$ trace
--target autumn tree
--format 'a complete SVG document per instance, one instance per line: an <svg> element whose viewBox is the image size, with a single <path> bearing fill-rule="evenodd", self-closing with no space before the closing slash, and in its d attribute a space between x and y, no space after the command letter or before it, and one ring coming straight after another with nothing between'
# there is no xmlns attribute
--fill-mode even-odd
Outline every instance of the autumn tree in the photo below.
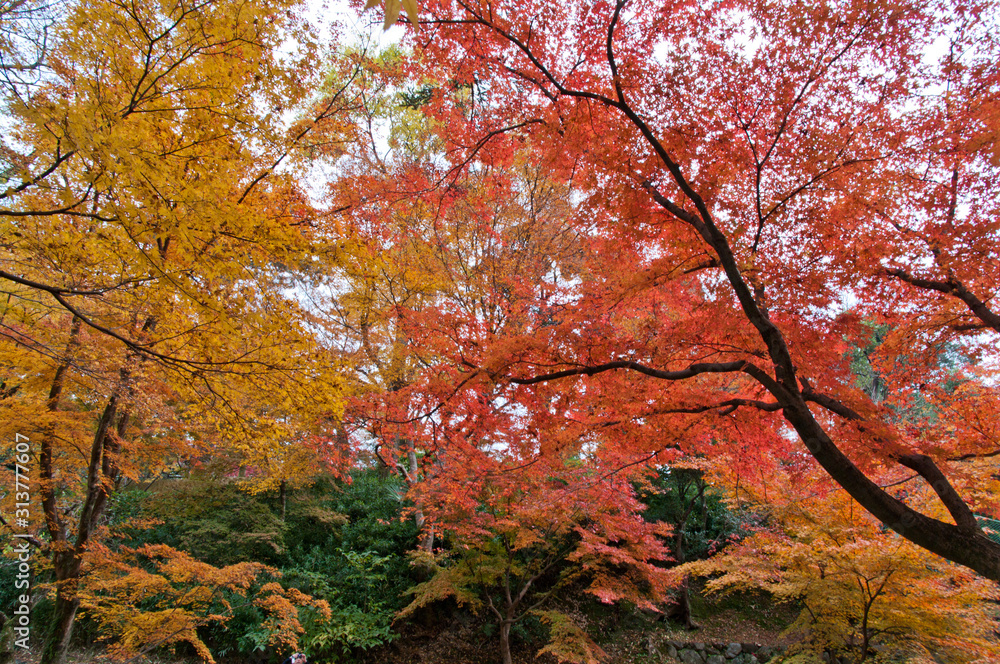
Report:
<svg viewBox="0 0 1000 664"><path fill-rule="evenodd" d="M603 653L559 602L560 595L577 585L606 604L626 600L640 607L657 610L673 584L673 577L664 565L671 558L664 540L671 533L668 525L644 521L632 487L623 476L611 481L598 477L581 461L560 464L557 456L519 463L515 453L498 463L470 446L465 452L472 457L459 464L457 457L418 488L435 520L444 525L447 546L432 558L433 577L413 588L414 601L399 614L403 617L435 601L451 598L476 610L485 608L498 629L502 662L511 664L511 627L531 615L549 625L550 643L538 653L551 653L558 661L595 664Z"/></svg>
<svg viewBox="0 0 1000 664"><path fill-rule="evenodd" d="M996 591L991 583L962 568L938 559L883 527L839 488L802 493L794 487L806 486L794 477L772 476L772 492L766 506L772 523L718 556L686 565L687 570L708 577L707 592L728 592L752 589L767 591L776 601L802 607L798 617L785 632L798 637L796 648L821 654L828 651L856 663L884 657L929 658L933 661L966 662L993 661L999 653L994 631L993 606ZM933 510L932 495L925 495L921 507Z"/></svg>
<svg viewBox="0 0 1000 664"><path fill-rule="evenodd" d="M224 442L233 458L272 458L337 420L341 390L337 364L310 332L310 316L288 292L294 271L310 254L310 238L303 230L311 209L283 163L292 162L311 131L350 103L342 86L316 108L306 105L310 68L316 56L313 40L286 3L67 4L65 16L48 27L44 75L29 83L8 80L3 99L12 129L5 137L8 186L0 195L0 283L4 284L2 377L5 441L17 430L34 440L44 534L34 541L51 555L57 584L53 632L43 661L58 661L66 650L79 600L75 589L111 492L125 479L151 475ZM282 464L283 477L299 477L315 469L314 463ZM289 128L281 116L286 109L303 112L307 119ZM278 45L298 40L297 53L278 55Z"/></svg>
<svg viewBox="0 0 1000 664"><path fill-rule="evenodd" d="M659 5L626 0L588 5L455 0L423 7L420 31L410 33L425 76L469 86L474 103L435 93L426 108L441 125L445 154L455 169L501 158L521 139L575 187L573 225L585 238L586 265L550 324L505 330L492 338L460 339L453 385L487 379L532 392L555 382L599 430L605 449L635 463L675 447L713 457L712 440L744 438L745 462L758 456L795 457L789 433L848 494L883 523L921 547L1000 581L1000 546L984 535L975 513L993 514L996 501L975 485L994 473L996 393L990 369L969 367L964 390L950 394L938 427L912 427L857 387L845 350L864 333L863 319L889 323L897 331L883 352L915 358L907 369L929 396L938 392L941 377L931 370L942 343L956 342L969 357L981 356L996 340L990 305L997 263L995 112L997 47L993 5L953 6L845 1L806 6L764 2ZM880 486L901 467L911 469L933 490L948 516L938 516ZM660 431L687 430L688 438L657 440Z"/></svg>
<svg viewBox="0 0 1000 664"><path fill-rule="evenodd" d="M421 108L435 95L446 95L471 114L478 102L469 86L427 81L415 84L396 73L395 86L410 88L387 103L374 95L357 125L366 133L381 119L390 125L387 144L358 142L337 157L341 177L331 183L331 206L344 251L357 257L334 271L345 285L330 302L331 324L368 386L347 414L369 436L384 467L397 466L407 481L417 520L427 533L415 560L430 576L414 590L415 597L404 616L447 596L487 609L499 629L501 658L511 661L510 629L531 614L549 623L554 642L545 650L566 661L594 661L596 650L583 629L558 610L555 593L586 577L603 601L631 600L652 608L664 602L668 575L661 566L668 552L660 538L665 528L642 520L629 479L645 472L642 466L607 480L604 472L615 459L599 460L581 430L541 411L544 399L463 373L479 352L470 348L554 322L585 249L572 225L572 184L553 176L553 166L512 141L507 152L454 169L444 152L443 125Z"/></svg>
<svg viewBox="0 0 1000 664"><path fill-rule="evenodd" d="M346 416L349 427L371 442L374 461L386 471L398 471L410 487L417 486L439 460L432 454L438 443L434 423L424 416L449 388L450 374L437 372L454 361L453 325L465 316L482 317L481 333L492 334L506 326L524 324L512 310L536 299L521 297L520 290L545 292L559 267L572 270L576 236L564 225L570 187L550 180L547 168L524 153L494 164L481 163L474 171L450 170L441 163L442 142L435 121L420 109L431 89L468 101L469 89L449 83L416 82L407 77L401 52L392 49L369 59L362 80L365 102L352 116L355 140L328 149L325 156L336 158L339 176L329 183L329 204L333 213L323 228L337 240L343 257L329 270L332 296L321 305L327 312L326 324L357 373L360 393L350 401ZM420 547L431 552L437 525L427 521L419 499L413 509L415 522L425 530ZM379 126L388 127L384 142L376 131Z"/></svg>

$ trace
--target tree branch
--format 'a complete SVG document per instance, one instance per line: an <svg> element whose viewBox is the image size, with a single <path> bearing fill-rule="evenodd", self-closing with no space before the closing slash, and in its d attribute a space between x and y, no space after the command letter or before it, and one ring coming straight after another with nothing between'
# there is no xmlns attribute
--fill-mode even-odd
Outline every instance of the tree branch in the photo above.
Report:
<svg viewBox="0 0 1000 664"><path fill-rule="evenodd" d="M19 533L0 515L0 524L8 529L14 534L13 537L22 539L39 549L44 548L44 543L40 540L33 536Z"/></svg>
<svg viewBox="0 0 1000 664"><path fill-rule="evenodd" d="M587 366L555 372L527 378L510 378L510 383L522 385L530 385L563 378L580 375L592 376L606 371L618 369L628 369L649 376L665 380L679 380L693 377L703 373L728 373L744 371L749 363L744 361L739 361L724 363L698 363L689 365L686 369L675 371L665 371L652 368L634 361L622 360L591 366Z"/></svg>
<svg viewBox="0 0 1000 664"><path fill-rule="evenodd" d="M970 533L982 533L981 529L973 513L966 502L959 495L940 469L929 456L921 454L910 454L899 457L898 461L902 465L916 472L928 482L952 516L959 528Z"/></svg>
<svg viewBox="0 0 1000 664"><path fill-rule="evenodd" d="M955 297L965 303L971 312L984 323L995 331L1000 332L1000 315L990 309L986 304L970 291L961 281L954 277L950 277L944 281L917 278L911 275L905 270L897 268L886 268L885 273L913 286L925 290L931 290Z"/></svg>

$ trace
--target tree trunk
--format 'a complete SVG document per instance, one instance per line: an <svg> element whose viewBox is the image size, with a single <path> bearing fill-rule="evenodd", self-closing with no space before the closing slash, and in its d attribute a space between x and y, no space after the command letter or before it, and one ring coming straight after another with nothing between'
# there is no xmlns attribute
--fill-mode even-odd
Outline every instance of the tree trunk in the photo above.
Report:
<svg viewBox="0 0 1000 664"><path fill-rule="evenodd" d="M692 621L690 600L689 583L689 576L685 575L679 587L679 595L677 601L677 606L672 616L677 620L682 622L687 630L693 630L699 627ZM675 552L676 564L681 565L686 562L686 555L684 547L684 540L683 527L680 527L675 536Z"/></svg>
<svg viewBox="0 0 1000 664"><path fill-rule="evenodd" d="M501 623L500 638L501 636L501 652L503 664L512 664L512 659L510 647L510 632L512 621L508 620L503 620Z"/></svg>
<svg viewBox="0 0 1000 664"><path fill-rule="evenodd" d="M67 539L67 533L56 503L53 466L54 444L56 437L56 427L54 422L47 426L42 438L39 462L40 481L39 490L47 529L49 533L53 550L53 562L57 585L57 593L55 609L46 645L41 658L41 664L60 664L68 647L76 612L79 605L76 595L75 583L79 573L79 562ZM47 411L55 414L59 409L66 374L70 367L78 342L81 323L80 318L74 317L71 322L69 338L64 355L54 375L47 402Z"/></svg>
<svg viewBox="0 0 1000 664"><path fill-rule="evenodd" d="M685 506L689 483L685 482L678 484L678 491L681 498L681 507L686 509L674 525L675 530L674 541L674 551L675 561L678 566L686 563L685 534L685 529L696 504L700 501L703 514L707 520L707 511L704 504L704 496L707 484L696 476L693 480L697 492ZM699 626L692 622L690 599L689 576L685 575L679 588L680 592L673 617L682 622L687 630L696 630ZM704 524L702 529L706 530Z"/></svg>
<svg viewBox="0 0 1000 664"><path fill-rule="evenodd" d="M79 606L77 591L81 567L81 559L106 505L108 489L104 482L105 478L112 479L118 470L107 455L118 447L112 440L111 423L117 415L118 392L114 392L105 409L93 441L88 476L87 493L81 513L75 543L71 545L65 537L53 545L61 548L54 552L54 566L57 584L57 597L51 628L40 664L61 664L69 647L76 613ZM127 413L122 413L116 430L123 433L128 419Z"/></svg>
<svg viewBox="0 0 1000 664"><path fill-rule="evenodd" d="M39 664L61 664L69 647L76 614L79 607L79 598L77 594L77 585L80 573L81 561L75 550L58 551L54 556L54 567L57 584L57 593L53 617L45 648Z"/></svg>
<svg viewBox="0 0 1000 664"><path fill-rule="evenodd" d="M53 543L62 542L66 537L65 530L56 505L53 465L53 448L57 435L55 423L51 422L46 427L42 437L39 464L40 479L39 490L47 529ZM65 376L71 365L73 356L79 345L79 336L81 325L80 319L74 316L70 326L70 334L63 357L55 372L48 397L46 407L50 414L58 412L65 381Z"/></svg>
<svg viewBox="0 0 1000 664"><path fill-rule="evenodd" d="M408 461L408 471L406 474L407 481L411 486L418 481L419 473L419 465L414 444L410 441L407 453ZM420 549L428 553L433 552L434 537L433 528L428 528L422 537L420 543ZM416 525L421 528L425 528L426 522L425 515L422 509L422 503L418 501L415 507L414 516Z"/></svg>
<svg viewBox="0 0 1000 664"><path fill-rule="evenodd" d="M679 588L679 595L677 601L677 607L675 615L678 621L682 621L686 630L694 630L698 629L698 625L693 622L691 612L689 582L689 577L685 576Z"/></svg>
<svg viewBox="0 0 1000 664"><path fill-rule="evenodd" d="M57 598L52 624L40 664L61 664L69 646L79 601L77 591L83 555L104 512L111 486L119 475L119 468L116 457L130 420L129 403L133 390L133 363L142 359L137 353L130 352L120 370L118 383L112 393L99 421L93 440L87 474L86 496L80 513L74 544L70 544L66 529L59 516L55 501L52 483L52 458L51 441L43 442L40 470L43 480L41 490L46 519L53 537L53 560L57 584ZM57 383L62 390L62 375L58 370L50 400L50 410L58 401ZM156 320L148 317L143 327L143 333L153 330Z"/></svg>
<svg viewBox="0 0 1000 664"><path fill-rule="evenodd" d="M874 598L867 602L864 608L863 617L861 627L862 642L860 648L860 653L857 662L860 664L867 659L869 652L871 635L868 623L869 619L870 611Z"/></svg>

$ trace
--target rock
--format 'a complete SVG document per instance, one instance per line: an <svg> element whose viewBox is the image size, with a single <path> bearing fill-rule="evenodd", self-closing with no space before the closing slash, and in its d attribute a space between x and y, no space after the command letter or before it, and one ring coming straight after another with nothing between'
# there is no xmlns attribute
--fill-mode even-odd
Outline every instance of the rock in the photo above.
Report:
<svg viewBox="0 0 1000 664"><path fill-rule="evenodd" d="M774 649L769 646L763 646L758 650L756 654L760 662L767 662L771 659L774 654Z"/></svg>
<svg viewBox="0 0 1000 664"><path fill-rule="evenodd" d="M698 651L704 651L705 649L705 643L701 642L698 642L694 643L694 649Z"/></svg>
<svg viewBox="0 0 1000 664"><path fill-rule="evenodd" d="M752 654L757 652L760 648L760 646L756 644L748 643L742 643L741 646L743 652Z"/></svg>
<svg viewBox="0 0 1000 664"><path fill-rule="evenodd" d="M725 657L719 654L712 654L706 659L706 664L726 664L726 660Z"/></svg>
<svg viewBox="0 0 1000 664"><path fill-rule="evenodd" d="M661 645L661 653L666 655L669 659L677 659L678 655L678 650L675 645L671 643L667 643L664 648Z"/></svg>
<svg viewBox="0 0 1000 664"><path fill-rule="evenodd" d="M725 651L725 657L729 659L734 658L742 652L742 644L733 642L729 644Z"/></svg>
<svg viewBox="0 0 1000 664"><path fill-rule="evenodd" d="M683 649L678 652L678 659L684 664L705 664L705 660L698 651L691 649Z"/></svg>

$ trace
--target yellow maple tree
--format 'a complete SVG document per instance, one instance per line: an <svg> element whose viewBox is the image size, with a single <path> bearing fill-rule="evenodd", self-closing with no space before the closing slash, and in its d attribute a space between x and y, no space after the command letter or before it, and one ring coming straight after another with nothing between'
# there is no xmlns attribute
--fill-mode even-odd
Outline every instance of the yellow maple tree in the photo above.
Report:
<svg viewBox="0 0 1000 664"><path fill-rule="evenodd" d="M31 83L6 78L0 90L11 129L3 137L4 187L0 189L1 372L4 452L17 432L32 440L34 486L38 486L34 543L51 558L57 583L53 635L42 659L48 663L62 659L80 600L78 586L85 554L92 544L111 492L127 481L154 476L186 459L228 455L236 466L248 459L274 459L312 436L325 436L338 415L344 388L338 361L313 334L311 315L298 300L292 275L314 250L308 226L313 212L286 164L307 144L309 132L337 115L347 101L344 87L314 109L307 100L318 55L314 37L291 1L129 2L105 0L68 6L49 28L44 75ZM303 478L319 468L300 461L282 466L283 477ZM309 118L289 127L288 112Z"/></svg>
<svg viewBox="0 0 1000 664"><path fill-rule="evenodd" d="M995 600L1000 596L994 584L959 566L943 561L883 527L841 490L830 487L804 496L794 491L794 478L777 470L766 507L771 524L716 557L683 565L685 571L710 578L705 585L709 593L756 589L767 591L774 599L800 608L800 614L785 633L797 639L791 651L832 652L859 662L902 656L913 662L947 661L956 663L991 662L1000 657L1000 646L993 632Z"/></svg>

